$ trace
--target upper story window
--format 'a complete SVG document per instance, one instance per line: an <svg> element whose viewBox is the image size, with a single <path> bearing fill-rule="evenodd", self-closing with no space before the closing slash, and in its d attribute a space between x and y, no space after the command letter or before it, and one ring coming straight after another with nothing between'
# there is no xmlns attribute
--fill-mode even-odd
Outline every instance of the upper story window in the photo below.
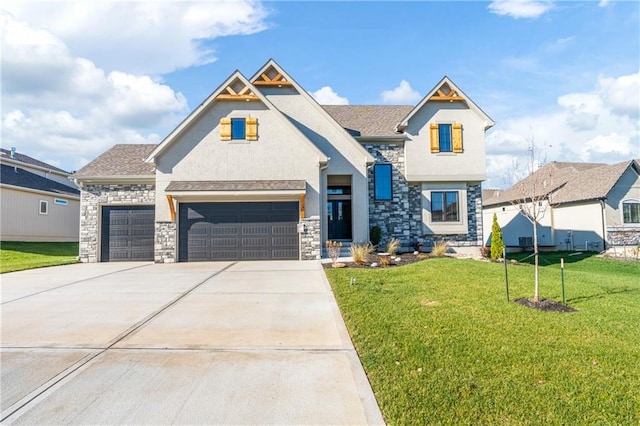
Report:
<svg viewBox="0 0 640 426"><path fill-rule="evenodd" d="M375 200L392 200L392 164L376 164L374 167L374 184Z"/></svg>
<svg viewBox="0 0 640 426"><path fill-rule="evenodd" d="M222 117L220 120L220 139L224 141L236 140L257 141L257 118L253 117L249 117L245 118L241 117Z"/></svg>
<svg viewBox="0 0 640 426"><path fill-rule="evenodd" d="M452 128L451 124L438 124L439 152L452 152L452 131L451 133Z"/></svg>
<svg viewBox="0 0 640 426"><path fill-rule="evenodd" d="M246 118L231 118L231 140L242 139L242 140L246 139Z"/></svg>
<svg viewBox="0 0 640 426"><path fill-rule="evenodd" d="M459 123L430 123L430 151L433 153L445 152L462 153L463 151L462 134L462 125Z"/></svg>
<svg viewBox="0 0 640 426"><path fill-rule="evenodd" d="M458 191L431 191L431 220L434 222L459 222L459 212Z"/></svg>
<svg viewBox="0 0 640 426"><path fill-rule="evenodd" d="M640 201L634 201L625 201L622 203L623 219L623 223L628 224L626 223L633 224L640 224Z"/></svg>

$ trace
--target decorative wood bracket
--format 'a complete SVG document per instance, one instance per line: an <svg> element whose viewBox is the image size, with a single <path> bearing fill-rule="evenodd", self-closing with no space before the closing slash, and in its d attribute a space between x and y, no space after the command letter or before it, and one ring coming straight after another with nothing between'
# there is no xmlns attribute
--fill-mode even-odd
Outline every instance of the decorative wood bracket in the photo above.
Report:
<svg viewBox="0 0 640 426"><path fill-rule="evenodd" d="M236 80L236 84L231 84L225 88L226 94L224 91L216 96L215 100L231 100L236 101L240 100L251 101L259 100L258 96L254 94L251 90L249 86L245 86L240 82Z"/></svg>
<svg viewBox="0 0 640 426"><path fill-rule="evenodd" d="M447 101L451 102L456 101L465 101L465 99L457 93L457 91L450 88L448 84L443 84L429 100L434 101Z"/></svg>
<svg viewBox="0 0 640 426"><path fill-rule="evenodd" d="M176 220L176 212L173 197L170 195L166 195L167 201L168 201L170 210L171 220L174 221Z"/></svg>
<svg viewBox="0 0 640 426"><path fill-rule="evenodd" d="M292 83L286 80L284 76L274 68L271 67L255 79L252 83L257 86L275 86L277 87L292 86Z"/></svg>
<svg viewBox="0 0 640 426"><path fill-rule="evenodd" d="M301 194L299 198L299 199L300 219L304 219L305 215L305 195Z"/></svg>

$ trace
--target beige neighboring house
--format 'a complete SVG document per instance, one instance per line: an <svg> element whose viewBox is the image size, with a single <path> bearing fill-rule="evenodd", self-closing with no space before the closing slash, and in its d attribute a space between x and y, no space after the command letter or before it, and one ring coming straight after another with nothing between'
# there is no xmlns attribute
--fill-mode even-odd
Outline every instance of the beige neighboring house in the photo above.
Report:
<svg viewBox="0 0 640 426"><path fill-rule="evenodd" d="M478 246L482 243L481 204L481 182L486 179L485 154L485 131L495 123L446 76L415 106L363 105L320 106L277 62L270 60L250 78L236 70L158 145L116 145L72 176L82 189L80 259L85 262L136 260L174 261L312 259L321 258L325 240L343 241L345 250L352 243L369 241L371 227L380 227L384 242L396 237L407 250L419 242L428 247L437 239L447 239L452 245Z"/></svg>
<svg viewBox="0 0 640 426"><path fill-rule="evenodd" d="M522 181L505 190L483 190L484 233L486 245L490 245L493 214L497 214L498 223L501 227L504 243L511 248L528 248L532 247L533 229L531 222L524 216L515 200L521 198L519 187L527 187L525 180L537 179L545 184L543 205L547 205L547 210L538 227L538 236L540 249L604 251L613 246L637 246L640 242L640 160L631 160L615 164L554 162L547 164Z"/></svg>
<svg viewBox="0 0 640 426"><path fill-rule="evenodd" d="M0 149L0 237L1 241L50 242L79 242L80 192L68 178L71 174L61 169L12 150Z"/></svg>

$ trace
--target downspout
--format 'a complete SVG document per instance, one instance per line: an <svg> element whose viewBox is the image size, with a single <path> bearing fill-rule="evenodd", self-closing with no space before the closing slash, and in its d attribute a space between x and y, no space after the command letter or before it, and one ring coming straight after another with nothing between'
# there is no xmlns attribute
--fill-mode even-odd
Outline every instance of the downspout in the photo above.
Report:
<svg viewBox="0 0 640 426"><path fill-rule="evenodd" d="M605 199L603 198L604 199L600 199L601 208L602 228L603 253L607 251L606 233L605 218Z"/></svg>

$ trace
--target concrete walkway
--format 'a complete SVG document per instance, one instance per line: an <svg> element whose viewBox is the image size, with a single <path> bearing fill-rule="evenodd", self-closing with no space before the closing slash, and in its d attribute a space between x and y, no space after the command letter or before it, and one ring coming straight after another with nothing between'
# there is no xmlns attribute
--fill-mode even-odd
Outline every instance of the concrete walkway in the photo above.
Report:
<svg viewBox="0 0 640 426"><path fill-rule="evenodd" d="M1 275L1 422L10 424L384 424L381 415L364 372L350 340L327 281L319 262L284 262L200 263L183 264L115 263L70 265Z"/></svg>

